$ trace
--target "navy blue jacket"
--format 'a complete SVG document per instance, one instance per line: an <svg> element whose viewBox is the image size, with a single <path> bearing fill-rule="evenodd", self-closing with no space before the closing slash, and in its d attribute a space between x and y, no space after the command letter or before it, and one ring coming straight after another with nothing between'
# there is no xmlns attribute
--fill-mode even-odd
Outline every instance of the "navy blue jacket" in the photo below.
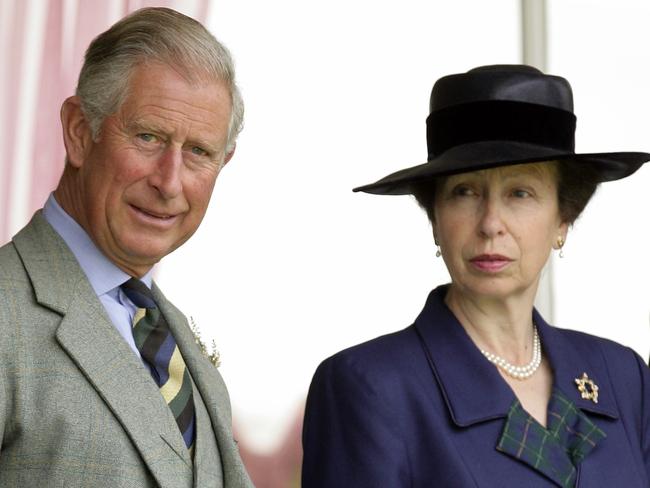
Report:
<svg viewBox="0 0 650 488"><path fill-rule="evenodd" d="M504 428L505 419L516 396L495 368L482 355L444 303L446 289L443 285L431 293L423 310L413 325L401 331L383 336L343 351L324 361L316 371L308 394L303 435L303 488L453 487L526 488L562 486L549 476L495 448ZM607 435L577 466L577 488L650 488L650 369L632 350L610 341L578 332L551 327L534 311L543 350L553 369L554 385ZM598 403L580 397L575 381L585 371L599 387Z"/></svg>

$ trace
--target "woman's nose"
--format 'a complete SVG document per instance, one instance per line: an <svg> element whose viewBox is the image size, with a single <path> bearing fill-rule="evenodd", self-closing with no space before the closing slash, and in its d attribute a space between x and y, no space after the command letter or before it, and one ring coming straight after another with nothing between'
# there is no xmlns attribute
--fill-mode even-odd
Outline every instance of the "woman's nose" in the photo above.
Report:
<svg viewBox="0 0 650 488"><path fill-rule="evenodd" d="M481 213L478 226L479 233L485 237L492 238L505 233L506 227L503 218L503 214L504 214L502 206L498 199L489 197L486 197L480 208Z"/></svg>

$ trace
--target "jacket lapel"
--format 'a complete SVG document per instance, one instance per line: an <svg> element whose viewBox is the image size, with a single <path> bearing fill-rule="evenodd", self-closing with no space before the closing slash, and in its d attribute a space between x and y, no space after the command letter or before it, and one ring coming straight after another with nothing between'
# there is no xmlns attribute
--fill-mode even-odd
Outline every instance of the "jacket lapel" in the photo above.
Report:
<svg viewBox="0 0 650 488"><path fill-rule="evenodd" d="M166 299L155 283L152 288L155 299L167 321L208 412L221 457L224 485L230 487L249 487L253 486L241 460L237 446L232 434L230 401L225 384L217 369L200 351L195 338L184 315Z"/></svg>
<svg viewBox="0 0 650 488"><path fill-rule="evenodd" d="M200 392L193 382L193 395L195 407L196 419L196 436L194 456L194 486L198 488L207 486L219 488L223 486L224 475L216 437L213 431L211 420Z"/></svg>
<svg viewBox="0 0 650 488"><path fill-rule="evenodd" d="M172 415L146 369L136 357L108 319L103 307L69 249L38 211L30 224L14 238L14 242L32 282L38 303L62 315L62 319L56 334L59 343L120 422L142 456L149 469L160 485L169 485L171 472L168 468L172 465L179 465L178 456L182 457L186 464L190 463L189 456L184 457L174 444L172 426L177 429Z"/></svg>
<svg viewBox="0 0 650 488"><path fill-rule="evenodd" d="M585 341L583 335L573 331L557 329L548 325L536 310L534 313L534 319L537 325L544 352L548 358L554 373L554 387L558 389L582 411L612 420L619 419L619 410L616 403L614 391L605 361L599 349L593 346L593 337L591 341ZM599 392L597 403L589 399L582 398L575 380L581 378L584 372L598 386Z"/></svg>
<svg viewBox="0 0 650 488"><path fill-rule="evenodd" d="M444 302L448 286L441 286L432 291L423 310L415 321L415 328L424 345L432 371L439 385L452 419L457 426L466 427L488 420L506 417L516 396L503 380L497 370L488 363Z"/></svg>
<svg viewBox="0 0 650 488"><path fill-rule="evenodd" d="M423 310L416 320L415 328L425 347L425 352L434 376L440 388L453 422L460 427L469 427L480 422L507 417L501 438L494 440L498 450L509 456L521 460L521 443L507 445L508 427L517 431L531 432L529 423L532 418L521 407L514 394L495 368L488 363L443 301L449 287L441 286L432 291ZM554 328L548 325L535 309L532 315L538 329L544 353L548 358L554 373L554 396L549 404L549 416L563 404L569 401L575 410L574 420L569 428L576 441L586 438L593 440L593 444L572 454L570 461L579 467L581 460L595 450L599 441L606 436L607 425L596 426L597 418L615 421L619 416L613 390L602 355L573 332ZM585 372L599 387L598 403L582 398L575 382ZM562 487L563 478L552 473L550 467L545 474ZM561 457L567 457L563 447L558 444L554 452ZM559 426L558 438L567 433L566 426ZM572 449L572 439L562 439ZM549 419L549 429L553 428L555 419Z"/></svg>
<svg viewBox="0 0 650 488"><path fill-rule="evenodd" d="M489 367L485 359L443 301L448 287L442 286L432 291L423 310L416 320L415 327L424 344L432 370L442 390L452 418L457 425L462 427L493 418L506 417L515 398L514 394L494 367ZM533 318L537 326L544 353L549 360L554 373L554 388L558 389L582 411L611 419L617 419L619 415L611 383L603 357L588 341L582 340L580 335L571 331L558 329L548 325L537 311L533 309ZM575 382L585 372L599 387L598 403L582 398Z"/></svg>

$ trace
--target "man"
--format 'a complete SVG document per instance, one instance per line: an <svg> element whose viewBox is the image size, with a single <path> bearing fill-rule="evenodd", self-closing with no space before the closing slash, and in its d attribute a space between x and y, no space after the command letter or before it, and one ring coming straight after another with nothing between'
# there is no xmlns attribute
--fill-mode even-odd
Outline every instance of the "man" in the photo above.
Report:
<svg viewBox="0 0 650 488"><path fill-rule="evenodd" d="M58 186L41 211L0 252L0 486L59 487L247 487L251 485L232 437L230 407L226 388L216 368L202 355L186 320L152 282L152 267L164 256L183 244L197 229L205 213L218 172L232 156L243 119L243 107L229 54L201 24L170 9L142 9L120 21L90 43L75 95L64 101L61 115L67 163Z"/></svg>

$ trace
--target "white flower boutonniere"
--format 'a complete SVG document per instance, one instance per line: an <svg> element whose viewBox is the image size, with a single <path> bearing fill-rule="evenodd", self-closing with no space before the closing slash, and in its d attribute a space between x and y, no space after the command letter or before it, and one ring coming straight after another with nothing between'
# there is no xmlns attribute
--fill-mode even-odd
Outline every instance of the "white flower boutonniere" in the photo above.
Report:
<svg viewBox="0 0 650 488"><path fill-rule="evenodd" d="M190 327L192 331L195 338L195 341L203 355L217 368L221 365L220 354L216 347L216 343L213 339L209 350L201 338L200 332L193 318L190 315Z"/></svg>

